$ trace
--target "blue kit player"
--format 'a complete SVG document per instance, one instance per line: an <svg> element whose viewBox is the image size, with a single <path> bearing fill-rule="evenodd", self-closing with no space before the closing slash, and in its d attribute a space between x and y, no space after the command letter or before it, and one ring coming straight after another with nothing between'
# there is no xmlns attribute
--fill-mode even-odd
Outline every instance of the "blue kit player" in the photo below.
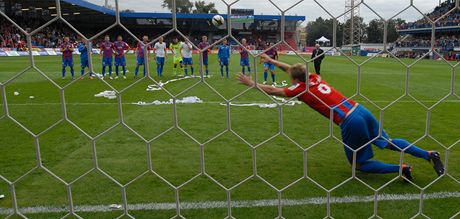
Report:
<svg viewBox="0 0 460 219"><path fill-rule="evenodd" d="M269 71L270 71L272 79L273 86L276 86L275 75L275 65L272 63L264 61L264 80L263 84L267 84L268 72ZM276 48L273 47L264 53L267 55L272 59L277 60L278 58L278 54ZM271 43L268 46L268 48L273 46L275 44Z"/></svg>
<svg viewBox="0 0 460 219"><path fill-rule="evenodd" d="M100 48L101 46L102 64L102 76L104 80L105 75L105 71L107 66L108 66L109 75L109 79L113 79L112 74L113 57L114 51L114 45L111 41L110 43L110 37L105 35L104 42L101 43Z"/></svg>
<svg viewBox="0 0 460 219"><path fill-rule="evenodd" d="M115 79L118 79L119 73L119 66L121 66L123 71L123 78L126 79L126 51L128 51L131 49L129 45L125 42L123 40L122 36L118 36L116 41L112 44L114 44L115 52L115 67L116 75Z"/></svg>
<svg viewBox="0 0 460 219"><path fill-rule="evenodd" d="M92 75L91 70L89 67L88 53L88 49L86 45L86 41L84 39L78 46L78 50L80 53L81 71L81 75L80 79L83 79L85 70L85 68L88 68L90 72L89 75L91 80L92 79L93 79Z"/></svg>
<svg viewBox="0 0 460 219"><path fill-rule="evenodd" d="M249 52L248 52L250 48L249 47L245 38L244 38L241 40L242 46L239 47L239 52L241 57L240 62L241 67L242 65L242 72L244 76L245 74L245 67L247 67L248 73L249 75L251 72L249 57Z"/></svg>
<svg viewBox="0 0 460 219"><path fill-rule="evenodd" d="M209 76L208 65L208 56L210 51L209 46L208 40L207 36L202 36L202 41L198 44L198 48L205 51L202 52L202 54L203 64L205 68L206 75L204 76L208 77Z"/></svg>
<svg viewBox="0 0 460 219"><path fill-rule="evenodd" d="M404 139L392 138L382 129L380 134L380 125L378 121L368 109L353 100L347 98L328 84L317 74L309 74L307 79L307 73L305 65L299 64L291 65L277 61L264 53L261 57L267 62L275 65L284 71L287 72L293 85L288 88L279 88L266 85L258 85L257 87L268 94L283 97L296 97L314 110L331 120L341 128L342 141L346 145L344 148L346 157L351 165L356 159L356 169L363 172L383 174L388 173L399 173L400 169L405 180L413 181L412 174L412 168L407 164L397 165L384 163L380 161L372 159L374 155L372 145L376 146L380 149L388 149L399 153L402 149L406 153L418 158L425 160L431 163L437 175L440 176L444 174L444 166L441 160L439 152L433 151L426 151L410 143ZM242 83L248 86L254 86L255 82L249 77L240 74L237 79ZM355 158L353 154L353 150L357 150Z"/></svg>
<svg viewBox="0 0 460 219"><path fill-rule="evenodd" d="M74 79L74 74L73 55L74 47L72 43L70 43L70 41L69 37L64 37L64 41L60 46L60 50L62 53L62 79L65 79L66 72L66 68L67 66L70 67L72 79Z"/></svg>
<svg viewBox="0 0 460 219"><path fill-rule="evenodd" d="M154 49L155 58L157 66L157 76L162 78L164 65L165 64L165 60L167 56L166 48L167 48L166 44L164 41L163 37L160 37L158 42L156 42L153 49Z"/></svg>
<svg viewBox="0 0 460 219"><path fill-rule="evenodd" d="M219 46L218 51L218 56L220 67L221 76L223 79L224 75L223 71L224 65L226 69L226 76L228 79L229 75L229 67L228 69L229 64L230 52L230 48L227 44L227 39L225 39L222 41L222 45Z"/></svg>
<svg viewBox="0 0 460 219"><path fill-rule="evenodd" d="M151 50L151 46L149 45L147 45L149 40L148 36L143 36L143 43L138 43L137 45L136 54L137 60L135 72L135 78L137 78L139 70L140 65L142 65L144 66L143 73L144 78L146 75L146 69L148 65L149 51ZM146 61L146 57L147 59L147 64ZM144 44L146 45L144 46L143 44Z"/></svg>

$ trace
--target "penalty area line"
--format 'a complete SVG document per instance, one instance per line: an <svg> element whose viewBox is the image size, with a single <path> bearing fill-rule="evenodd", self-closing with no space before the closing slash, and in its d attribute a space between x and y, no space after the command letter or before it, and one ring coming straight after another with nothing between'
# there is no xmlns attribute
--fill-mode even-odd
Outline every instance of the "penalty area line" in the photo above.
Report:
<svg viewBox="0 0 460 219"><path fill-rule="evenodd" d="M204 202L181 202L180 205L181 209L185 210L190 209L206 209L227 208L227 201L206 201ZM232 208L270 207L274 206L278 206L278 199L264 199L262 200L255 200L233 201L231 203ZM314 198L296 199L281 199L282 206L318 205L322 205L327 204L327 197L312 197ZM51 213L64 213L69 212L68 207L44 206L38 206L34 207L28 207L20 208L19 211L24 214ZM176 209L176 203L147 203L143 204L128 204L128 210L172 210ZM374 202L374 196L345 196L341 197L330 197L330 203L333 204L365 203ZM382 194L378 195L378 201L403 201L420 200L420 194L407 193L405 194ZM80 205L74 207L76 212L107 212L122 209L115 209L111 208L111 205ZM424 194L424 200L437 199L460 198L460 192L437 192ZM8 215L14 212L12 208L0 208L0 215Z"/></svg>

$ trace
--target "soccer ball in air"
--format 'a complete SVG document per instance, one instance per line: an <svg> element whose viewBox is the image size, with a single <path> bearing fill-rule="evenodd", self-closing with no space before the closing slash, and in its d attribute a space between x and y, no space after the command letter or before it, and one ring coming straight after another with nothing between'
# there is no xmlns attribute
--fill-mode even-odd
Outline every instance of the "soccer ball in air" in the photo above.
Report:
<svg viewBox="0 0 460 219"><path fill-rule="evenodd" d="M224 24L225 22L224 18L220 15L216 15L212 18L212 22L214 26L218 27Z"/></svg>

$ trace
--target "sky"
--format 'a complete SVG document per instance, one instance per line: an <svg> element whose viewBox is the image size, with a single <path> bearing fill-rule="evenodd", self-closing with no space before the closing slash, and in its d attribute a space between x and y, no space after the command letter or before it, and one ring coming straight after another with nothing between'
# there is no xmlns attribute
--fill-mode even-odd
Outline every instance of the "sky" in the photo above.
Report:
<svg viewBox="0 0 460 219"><path fill-rule="evenodd" d="M317 17L330 18L330 16L313 0L272 0L281 10L285 10L290 7L301 1L300 3L286 12L287 15L297 15L306 16L307 21L315 20ZM373 10L383 18L387 19L394 16L409 5L411 0L364 0ZM131 9L137 12L168 12L161 5L164 0L119 0L120 9ZM237 8L254 9L256 14L281 14L280 10L273 5L269 0L241 0L232 5L232 8ZM339 16L343 14L345 10L345 0L315 0L320 4L331 14L335 17ZM431 12L435 6L439 4L439 0L413 0L413 5L424 13ZM421 18L422 16L417 10L412 7L394 18L401 18L408 21L413 21ZM365 6L360 6L360 15L367 21L380 17ZM213 2L220 13L227 13L227 5L221 0L205 0L205 2ZM99 5L103 5L105 0L86 0ZM114 5L114 0L109 0L109 4ZM230 4L235 0L224 0ZM342 16L338 20L345 20Z"/></svg>

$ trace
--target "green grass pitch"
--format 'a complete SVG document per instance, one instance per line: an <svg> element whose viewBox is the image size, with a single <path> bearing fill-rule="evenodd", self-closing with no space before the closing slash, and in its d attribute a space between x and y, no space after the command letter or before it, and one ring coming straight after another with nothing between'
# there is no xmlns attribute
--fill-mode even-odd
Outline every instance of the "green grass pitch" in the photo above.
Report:
<svg viewBox="0 0 460 219"><path fill-rule="evenodd" d="M240 70L238 55L231 58L230 79L221 78L216 58L211 56L209 69L213 77L205 80L213 89L201 82L186 92L182 92L201 80L197 78L167 84L164 89L179 97L196 96L203 100L202 104L177 104L177 120L180 128L203 144L205 173L229 189L254 174L252 157L256 155L257 174L279 190L289 185L280 195L283 200L326 199L326 192L306 178L290 185L307 173L308 177L327 189L331 189L352 176L351 166L347 163L341 143L330 137L306 151L307 162L301 148L307 148L329 136L329 121L303 104L282 107L282 125L285 135L295 141L298 146L282 135L267 140L280 131L280 109L230 106L231 129L253 146L258 146L255 152L232 132L226 132L214 140L208 141L227 129L227 108L220 104L225 102L214 90L228 100L247 89L233 79ZM153 170L173 185L178 186L197 176L179 189L180 203L226 202L227 193L207 176L201 174L200 145L177 128L173 128L173 105L139 106L131 104L138 101L151 102L155 100L166 101L172 98L164 91L146 92L147 86L154 83L146 79L133 79L135 61L133 56L128 56L128 79L105 80L116 89L122 90L136 81L135 85L124 91L121 96L121 112L118 111L117 100L93 97L97 93L112 89L98 80L81 79L65 88L64 94L68 118L90 136L98 136L102 131L113 128L95 141L99 168L123 185L128 184L126 191L128 204L157 203L174 203L176 195L173 189L152 173L137 177L149 170L148 161L152 161ZM423 203L423 214L432 218L449 218L460 212L460 147L457 143L460 138L460 99L452 95L447 97L452 88L460 96L460 77L458 70L441 61L422 60L408 69L396 60L388 58L374 58L359 68L345 57L327 57L323 63L323 78L348 97L357 93L359 84L359 95L354 98L383 120L383 126L391 137L405 138L423 148L441 151L443 158L448 158L447 170L450 176L444 176L424 190L427 195L434 193L457 194L456 196L426 199ZM51 126L63 118L60 91L34 69L30 69L5 86L9 112L12 117L35 134L45 132L38 137L43 165L66 182L73 182L71 189L75 206L89 206L121 204L121 188L98 171L93 171L80 178L94 167L92 144L88 138L68 122L62 122L47 130ZM0 122L0 175L13 182L37 165L34 138L6 116L1 99ZM69 205L66 186L39 168L19 180L15 186L19 208L42 206L60 208ZM379 216L386 218L408 218L417 214L420 207L420 199L382 200L375 207L373 202L332 202L330 211L333 218L369 218L377 207ZM353 179L333 190L330 195L336 198L354 196L373 196L375 192L361 182L379 190L379 194L419 194L421 189L395 178L398 174L376 175L356 172L357 179ZM229 194L233 201L276 200L279 194L259 178L255 177L235 187ZM322 218L326 216L326 203L321 202L282 206L282 215L286 218ZM429 163L403 154L404 162L413 165L415 184L424 188L437 178ZM58 85L65 86L71 79L60 79L60 57L34 57L36 66ZM276 218L279 210L276 205L263 204L258 207L231 208L234 218ZM4 83L29 65L29 57L21 58L0 58L0 81ZM228 214L227 208L209 204L209 208L189 208L180 210L181 215L187 218L225 218ZM175 209L167 208L162 210L130 209L128 213L137 218L169 218L176 215ZM233 100L234 103L270 103L270 98L253 89ZM11 194L6 182L0 179L0 193L7 195L0 202L0 217L4 217L6 209L12 208ZM122 215L122 210L107 210L95 212L76 212L84 218L114 218ZM398 164L401 154L374 148L376 153L375 159ZM28 218L61 218L65 212L25 213ZM112 127L119 122L119 114L123 114L124 122L146 140L155 139L149 146L138 136L122 125ZM163 82L173 78L171 58L166 62ZM280 56L281 60L291 63L302 61L294 56ZM101 69L99 57L93 57L94 70L99 73ZM278 68L278 82L289 79ZM263 75L262 64L257 64L258 79ZM333 135L340 139L340 129L334 125ZM365 61L364 57L350 57L359 64ZM79 58L75 56L75 71L79 74ZM391 104L405 94L406 78L408 82L408 95ZM151 62L150 73L156 76L155 65ZM195 56L195 75L200 70ZM408 65L416 60L401 60Z"/></svg>

